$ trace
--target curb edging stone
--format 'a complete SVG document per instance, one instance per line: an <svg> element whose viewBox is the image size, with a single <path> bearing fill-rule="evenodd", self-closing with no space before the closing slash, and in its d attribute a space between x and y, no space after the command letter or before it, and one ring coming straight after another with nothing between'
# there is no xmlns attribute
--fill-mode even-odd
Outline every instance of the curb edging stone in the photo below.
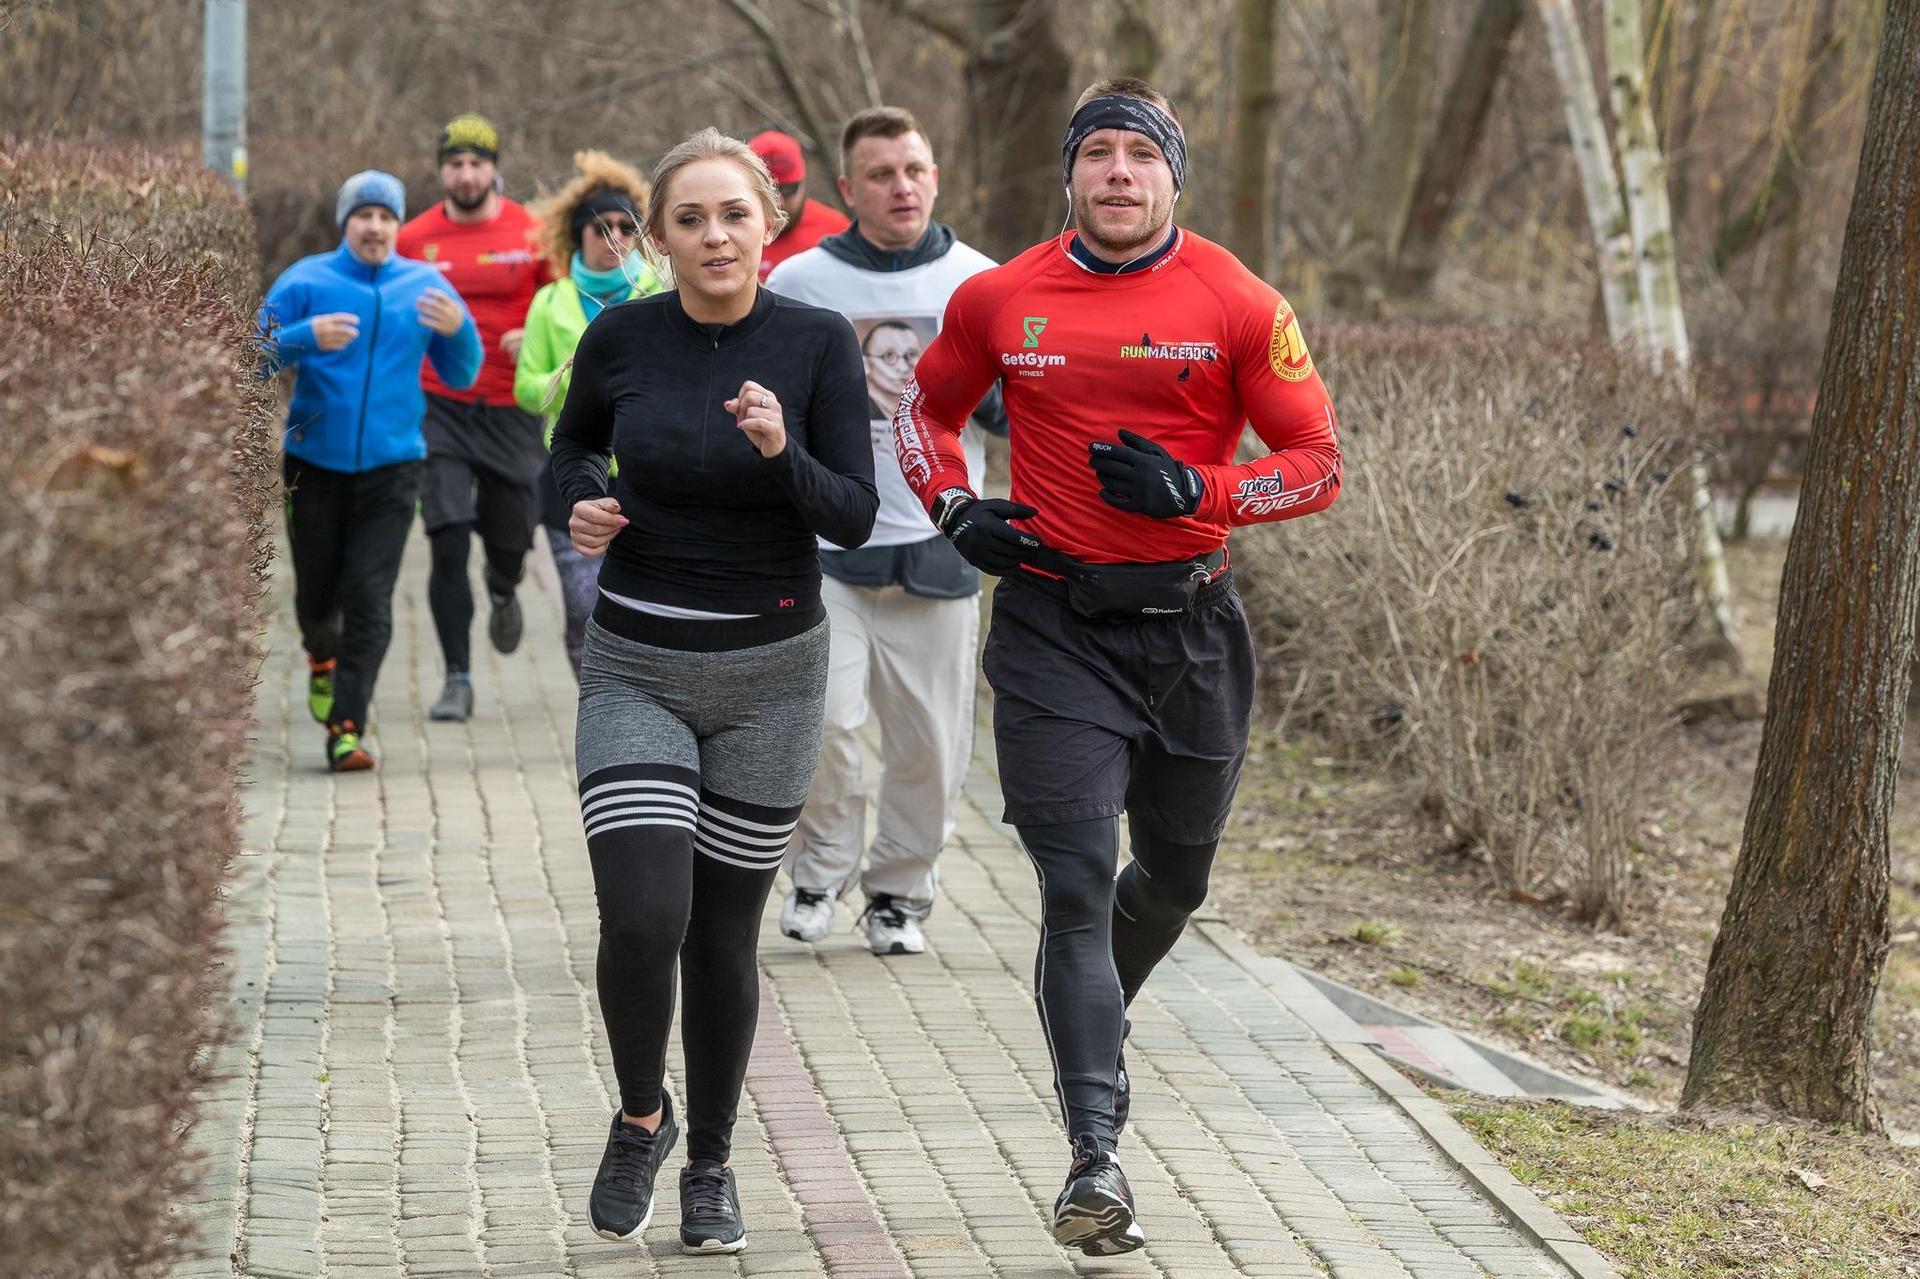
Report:
<svg viewBox="0 0 1920 1279"><path fill-rule="evenodd" d="M1261 981L1363 1079L1394 1102L1451 1164L1495 1205L1509 1223L1581 1279L1622 1279L1609 1262L1467 1133L1444 1108L1383 1059L1363 1032L1341 1034L1338 1023L1313 1010L1313 1016L1295 1006L1299 991L1273 979L1270 957L1262 955L1224 921L1195 919L1203 935L1234 962ZM1312 990L1302 979L1298 987Z"/></svg>

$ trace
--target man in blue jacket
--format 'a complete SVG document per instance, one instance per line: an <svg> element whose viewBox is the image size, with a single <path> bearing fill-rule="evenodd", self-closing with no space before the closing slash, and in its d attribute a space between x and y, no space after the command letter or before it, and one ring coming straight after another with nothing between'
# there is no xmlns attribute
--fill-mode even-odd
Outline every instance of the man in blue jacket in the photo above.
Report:
<svg viewBox="0 0 1920 1279"><path fill-rule="evenodd" d="M335 772L370 769L374 761L361 742L376 676L391 636L391 598L416 504L426 452L422 423L425 407L418 372L424 356L450 387L470 386L480 371L483 349L474 323L461 299L431 266L393 256L404 209L404 187L393 175L371 170L354 175L340 188L335 213L344 238L338 250L301 259L276 279L261 308L259 324L269 372L297 368L284 445L284 474L297 615L310 665L309 709L327 728L327 763Z"/></svg>

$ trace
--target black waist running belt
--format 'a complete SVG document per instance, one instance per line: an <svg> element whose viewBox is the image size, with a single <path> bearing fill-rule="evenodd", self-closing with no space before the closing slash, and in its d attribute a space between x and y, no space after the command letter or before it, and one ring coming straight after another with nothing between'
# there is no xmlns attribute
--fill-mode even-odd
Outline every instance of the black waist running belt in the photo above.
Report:
<svg viewBox="0 0 1920 1279"><path fill-rule="evenodd" d="M1077 615L1095 620L1120 620L1183 614L1191 610L1200 590L1216 579L1227 567L1225 548L1187 560L1151 563L1091 564L1077 561L1047 547L1031 562L1036 567L1059 576L1065 581L1069 604Z"/></svg>

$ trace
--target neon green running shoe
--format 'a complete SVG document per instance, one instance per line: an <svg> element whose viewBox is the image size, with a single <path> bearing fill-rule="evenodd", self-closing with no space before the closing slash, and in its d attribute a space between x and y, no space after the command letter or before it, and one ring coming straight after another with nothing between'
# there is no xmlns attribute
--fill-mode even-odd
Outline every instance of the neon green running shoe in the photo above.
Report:
<svg viewBox="0 0 1920 1279"><path fill-rule="evenodd" d="M334 700L336 661L331 659L323 663L309 658L310 671L308 689L308 703L311 716L317 723L326 724L330 716Z"/></svg>
<svg viewBox="0 0 1920 1279"><path fill-rule="evenodd" d="M360 735L352 721L345 721L329 729L327 751L330 771L341 772L371 770L374 766L374 758L361 744Z"/></svg>

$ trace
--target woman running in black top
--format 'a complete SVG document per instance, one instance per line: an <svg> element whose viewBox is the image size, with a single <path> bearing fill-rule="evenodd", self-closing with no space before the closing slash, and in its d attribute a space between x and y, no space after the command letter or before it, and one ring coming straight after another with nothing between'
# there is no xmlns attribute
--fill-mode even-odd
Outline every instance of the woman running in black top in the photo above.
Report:
<svg viewBox="0 0 1920 1279"><path fill-rule="evenodd" d="M770 175L744 144L707 128L670 151L655 171L644 227L650 247L670 264L676 290L608 307L581 337L551 453L555 480L571 510L569 533L583 555L607 554L582 658L575 762L601 920L597 983L621 1095L588 1209L593 1228L606 1238L637 1239L651 1217L654 1179L680 1130L662 1082L679 965L689 1162L681 1173L681 1245L690 1252L735 1252L746 1245L728 1151L758 1011L756 951L760 913L807 794L819 749L830 634L820 600L816 535L850 548L867 540L877 511L863 364L851 326L839 314L781 299L757 286L759 256L784 220ZM610 493L608 453L620 464Z"/></svg>

